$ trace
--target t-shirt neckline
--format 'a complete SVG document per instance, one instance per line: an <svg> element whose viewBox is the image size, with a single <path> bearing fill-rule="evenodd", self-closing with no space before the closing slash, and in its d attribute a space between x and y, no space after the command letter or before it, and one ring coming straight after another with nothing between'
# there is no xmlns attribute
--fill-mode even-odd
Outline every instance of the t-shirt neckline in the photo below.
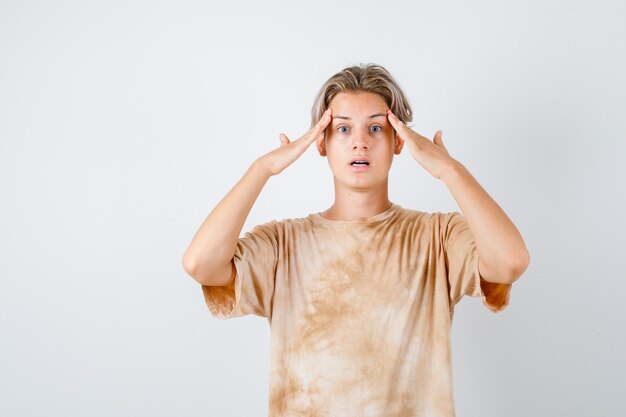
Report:
<svg viewBox="0 0 626 417"><path fill-rule="evenodd" d="M313 213L308 216L318 223L329 224L367 224L371 223L385 220L391 217L400 207L400 206L392 202L390 207L384 211L375 215L363 219L357 220L336 220L328 219L322 216L320 212Z"/></svg>

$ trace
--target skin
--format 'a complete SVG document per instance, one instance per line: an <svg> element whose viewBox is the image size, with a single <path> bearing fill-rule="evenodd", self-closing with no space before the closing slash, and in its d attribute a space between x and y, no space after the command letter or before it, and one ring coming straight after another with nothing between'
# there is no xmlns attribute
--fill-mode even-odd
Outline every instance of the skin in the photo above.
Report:
<svg viewBox="0 0 626 417"><path fill-rule="evenodd" d="M335 200L332 206L320 214L324 217L333 220L357 220L379 214L391 206L388 196L388 175L394 156L400 154L406 142L412 158L436 179L443 181L457 202L474 236L479 257L480 276L489 283L511 284L527 269L530 258L520 233L505 213L461 163L451 157L442 140L442 131L436 131L432 141L408 127L393 114L381 96L367 92L342 92L335 96L319 122L297 140L292 141L284 134L280 134L280 147L258 158L240 180L212 211L202 224L183 256L183 265L186 272L201 284L217 286L233 284L236 272L233 261L237 241L249 212L268 179L279 174L302 155L314 142L320 155L327 158L334 178ZM370 161L369 169L356 172L349 163L355 158L366 156ZM375 113L384 115L372 118Z"/></svg>
<svg viewBox="0 0 626 417"><path fill-rule="evenodd" d="M386 117L388 106L381 96L367 92L337 94L329 104L334 118L326 130L326 136L316 139L316 146L320 155L328 158L328 162L334 177L335 203L320 215L333 220L351 220L369 217L390 208L391 203L388 198L388 174L395 154L401 153L404 142L399 136L394 135L394 129ZM365 171L355 171L350 164L358 156L366 156L371 163ZM377 114L381 116L370 117ZM347 116L349 120L342 118Z"/></svg>
<svg viewBox="0 0 626 417"><path fill-rule="evenodd" d="M432 141L408 127L393 114L381 96L366 92L338 94L329 105L334 116L349 116L350 120L334 118L327 131L326 138L318 138L316 145L321 156L326 156L334 176L335 192L335 203L322 214L325 218L339 220L351 220L368 217L386 210L391 204L388 198L388 174L394 155L400 154L406 142L413 159L434 177L444 182L459 205L474 235L479 256L479 271L486 282L508 284L514 282L528 266L529 255L520 233L498 204L493 200L460 162L451 157L443 142L441 129L436 132ZM368 156L371 161L371 169L355 172L349 164L356 156ZM369 116L379 113L387 115L373 118Z"/></svg>

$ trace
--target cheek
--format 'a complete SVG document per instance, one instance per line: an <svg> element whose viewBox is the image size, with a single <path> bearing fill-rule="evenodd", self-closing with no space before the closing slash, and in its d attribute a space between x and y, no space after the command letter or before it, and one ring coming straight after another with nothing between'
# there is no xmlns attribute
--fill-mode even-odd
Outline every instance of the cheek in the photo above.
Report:
<svg viewBox="0 0 626 417"><path fill-rule="evenodd" d="M342 144L341 140L335 135L331 134L327 136L326 141L326 147L327 151L329 154L334 153L341 153L342 151Z"/></svg>
<svg viewBox="0 0 626 417"><path fill-rule="evenodd" d="M329 127L327 131L326 132L326 136L327 140L331 141L335 141L337 136L337 132L334 131L334 128Z"/></svg>
<svg viewBox="0 0 626 417"><path fill-rule="evenodd" d="M342 166L347 158L345 150L344 150L337 146L337 142L336 144L331 141L327 143L326 152L327 153L326 157L331 168L336 168Z"/></svg>

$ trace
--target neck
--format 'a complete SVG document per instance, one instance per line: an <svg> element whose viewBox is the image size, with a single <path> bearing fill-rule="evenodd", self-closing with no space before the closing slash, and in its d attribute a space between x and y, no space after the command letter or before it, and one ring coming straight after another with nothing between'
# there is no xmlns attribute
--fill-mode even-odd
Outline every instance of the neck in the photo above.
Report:
<svg viewBox="0 0 626 417"><path fill-rule="evenodd" d="M388 197L388 188L386 180L381 186L373 190L347 189L339 187L335 183L335 200L332 206L328 209L320 214L325 218L332 220L352 221L365 219L383 212L391 207L391 203Z"/></svg>

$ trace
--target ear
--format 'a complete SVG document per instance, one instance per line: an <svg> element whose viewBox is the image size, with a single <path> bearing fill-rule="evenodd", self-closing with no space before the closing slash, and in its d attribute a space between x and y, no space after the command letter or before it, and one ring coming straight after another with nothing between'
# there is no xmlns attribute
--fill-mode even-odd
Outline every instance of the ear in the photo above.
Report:
<svg viewBox="0 0 626 417"><path fill-rule="evenodd" d="M395 145L394 154L400 154L403 147L405 141L401 138L400 137L394 129L394 139Z"/></svg>
<svg viewBox="0 0 626 417"><path fill-rule="evenodd" d="M316 140L316 147L319 153L323 158L327 155L326 151L325 140L326 131L324 131Z"/></svg>

